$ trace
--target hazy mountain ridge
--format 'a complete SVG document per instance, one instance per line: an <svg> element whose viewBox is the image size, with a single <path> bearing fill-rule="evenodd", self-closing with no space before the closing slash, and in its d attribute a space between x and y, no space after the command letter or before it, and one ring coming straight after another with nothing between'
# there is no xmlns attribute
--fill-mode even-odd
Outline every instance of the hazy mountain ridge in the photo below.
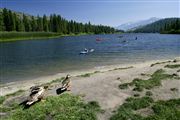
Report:
<svg viewBox="0 0 180 120"><path fill-rule="evenodd" d="M153 18L150 18L145 20L141 20L136 22L131 22L119 25L120 26L116 27L116 29L128 31L126 30L133 30L143 26L157 21L161 19L162 18L151 17Z"/></svg>
<svg viewBox="0 0 180 120"><path fill-rule="evenodd" d="M139 27L134 30L131 31L135 32L148 33L179 33L180 31L180 18L163 18L165 19L161 19L155 22L148 24L144 26Z"/></svg>

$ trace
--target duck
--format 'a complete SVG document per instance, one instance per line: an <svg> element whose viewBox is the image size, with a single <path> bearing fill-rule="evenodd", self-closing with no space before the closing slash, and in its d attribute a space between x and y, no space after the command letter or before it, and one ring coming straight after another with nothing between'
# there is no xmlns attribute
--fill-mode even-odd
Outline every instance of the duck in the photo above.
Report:
<svg viewBox="0 0 180 120"><path fill-rule="evenodd" d="M68 74L62 82L62 89L68 89L70 86L70 80L71 76Z"/></svg>
<svg viewBox="0 0 180 120"><path fill-rule="evenodd" d="M45 94L45 92L48 87L49 86L34 86L30 88L30 94L28 99L26 103L26 105L30 105L29 106L43 99L43 98Z"/></svg>

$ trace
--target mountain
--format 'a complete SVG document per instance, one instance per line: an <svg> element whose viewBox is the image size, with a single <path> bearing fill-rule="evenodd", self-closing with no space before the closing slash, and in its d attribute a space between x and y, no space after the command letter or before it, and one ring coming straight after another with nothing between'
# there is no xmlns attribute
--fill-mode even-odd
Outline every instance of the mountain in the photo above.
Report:
<svg viewBox="0 0 180 120"><path fill-rule="evenodd" d="M156 21L160 20L160 18L153 17L148 19L135 22L131 22L119 25L120 26L116 27L116 29L123 30L128 31L126 30L131 30L139 27L142 26L152 23Z"/></svg>
<svg viewBox="0 0 180 120"><path fill-rule="evenodd" d="M140 27L132 31L134 32L149 33L180 33L180 18L164 18L166 19L162 19L150 24Z"/></svg>

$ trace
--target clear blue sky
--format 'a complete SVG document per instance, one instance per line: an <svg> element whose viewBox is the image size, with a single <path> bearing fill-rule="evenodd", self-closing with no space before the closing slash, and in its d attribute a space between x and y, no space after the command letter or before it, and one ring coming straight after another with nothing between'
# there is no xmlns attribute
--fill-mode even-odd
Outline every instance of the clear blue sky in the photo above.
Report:
<svg viewBox="0 0 180 120"><path fill-rule="evenodd" d="M129 22L146 19L152 17L164 18L167 17L180 17L180 0L0 0L0 6L1 8L5 7L10 9L13 10L26 13L33 15L37 15L39 14L40 16L44 14L49 15L53 13L59 14L65 18L69 20L73 19L79 22L86 22L91 21L91 23L96 24L100 24L113 26L117 26L123 23Z"/></svg>

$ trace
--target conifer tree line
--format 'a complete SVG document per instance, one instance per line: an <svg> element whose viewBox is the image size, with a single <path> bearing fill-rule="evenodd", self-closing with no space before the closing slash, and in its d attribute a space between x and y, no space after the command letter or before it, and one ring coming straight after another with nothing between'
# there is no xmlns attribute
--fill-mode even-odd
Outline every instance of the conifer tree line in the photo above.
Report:
<svg viewBox="0 0 180 120"><path fill-rule="evenodd" d="M42 32L55 32L63 34L68 34L75 33L73 34L84 33L92 33L96 34L105 33L114 33L115 31L115 29L111 27L107 26L99 25L93 25L89 22L85 24L76 22L72 20L69 21L65 19L59 15L53 14L48 17L45 15L42 16L44 17L36 16L37 17L33 16L25 15L26 14L21 15L17 14L17 13L5 8L3 8L3 9L0 13L0 31L8 31L27 32L37 32L35 31Z"/></svg>

